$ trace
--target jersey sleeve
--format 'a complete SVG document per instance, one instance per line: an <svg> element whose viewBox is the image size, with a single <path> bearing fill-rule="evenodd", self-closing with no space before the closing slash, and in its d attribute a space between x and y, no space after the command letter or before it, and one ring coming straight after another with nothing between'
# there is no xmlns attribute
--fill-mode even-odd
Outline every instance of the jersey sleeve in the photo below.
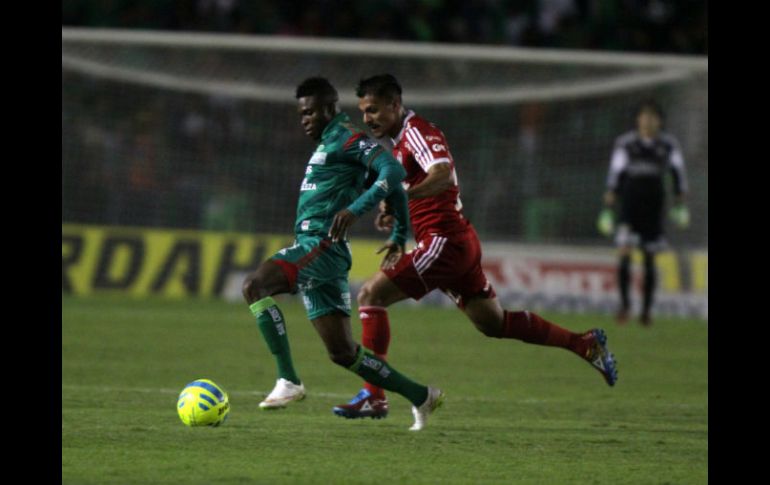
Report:
<svg viewBox="0 0 770 485"><path fill-rule="evenodd" d="M450 163L448 147L442 132L436 128L429 128L413 126L406 130L404 135L408 142L408 149L422 169L427 173L431 166L438 163Z"/></svg>
<svg viewBox="0 0 770 485"><path fill-rule="evenodd" d="M345 154L347 158L363 165L370 171L376 173L377 177L369 188L347 207L357 217L369 211L383 199L396 190L401 188L401 182L407 174L399 162L374 140L362 133L356 133L344 145Z"/></svg>
<svg viewBox="0 0 770 485"><path fill-rule="evenodd" d="M344 155L346 159L355 163L359 163L370 170L374 160L384 152L387 152L378 142L362 132L358 132L349 137L343 147Z"/></svg>
<svg viewBox="0 0 770 485"><path fill-rule="evenodd" d="M612 154L609 171L606 182L607 190L616 191L619 185L620 178L628 165L629 160L627 151L623 143L616 141Z"/></svg>
<svg viewBox="0 0 770 485"><path fill-rule="evenodd" d="M672 147L669 158L669 164L672 174L674 182L674 191L677 196L687 192L688 188L686 175L684 158L680 144L676 139L671 138L671 143Z"/></svg>

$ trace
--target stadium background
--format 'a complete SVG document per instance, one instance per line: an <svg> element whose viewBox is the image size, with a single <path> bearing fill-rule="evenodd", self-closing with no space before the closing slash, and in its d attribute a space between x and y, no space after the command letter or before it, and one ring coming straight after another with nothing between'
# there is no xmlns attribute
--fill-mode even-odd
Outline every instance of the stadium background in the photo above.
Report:
<svg viewBox="0 0 770 485"><path fill-rule="evenodd" d="M698 2L629 1L449 2L289 2L198 1L194 2L63 2L62 46L62 173L63 291L79 294L122 289L136 294L185 294L156 284L162 276L143 276L135 243L107 244L84 229L134 227L141 240L149 227L263 235L257 242L246 243L230 261L204 263L193 248L152 261L177 275L187 293L238 298L237 281L248 268L267 255L264 242L291 236L298 183L311 145L298 128L291 93L298 80L321 73L331 78L341 92L343 109L357 117L353 88L360 77L386 71L395 73L405 87L404 103L438 124L446 134L458 167L464 211L482 236L489 259L490 271L503 276L494 281L511 303L555 308L554 300L578 298L564 309L610 312L614 303L611 241L598 235L595 226L614 137L633 127L633 108L642 98L655 97L666 107L666 126L683 144L690 186L691 227L685 231L667 230L671 248L658 262L662 276L661 313L707 317L708 184L708 92L706 6ZM366 217L354 227L354 287L378 266L369 249L379 237ZM572 254L570 265L554 270L553 255ZM515 286L523 279L544 281L520 292ZM231 272L228 285L218 279L224 265ZM594 266L589 270L574 270L587 257ZM203 283L194 278L220 281L202 291ZM543 250L527 263L534 247ZM605 55L595 49L626 52ZM201 266L197 274L184 264ZM435 294L429 301L448 302ZM561 48L540 50L515 46Z"/></svg>

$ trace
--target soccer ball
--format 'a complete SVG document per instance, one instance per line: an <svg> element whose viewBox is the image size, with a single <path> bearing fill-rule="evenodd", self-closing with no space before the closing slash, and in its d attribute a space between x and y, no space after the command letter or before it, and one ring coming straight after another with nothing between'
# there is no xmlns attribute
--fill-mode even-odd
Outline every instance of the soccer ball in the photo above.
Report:
<svg viewBox="0 0 770 485"><path fill-rule="evenodd" d="M229 399L227 393L210 379L198 379L186 385L180 394L177 403L178 415L184 424L191 427L200 426L218 426L224 423L228 416L230 409Z"/></svg>

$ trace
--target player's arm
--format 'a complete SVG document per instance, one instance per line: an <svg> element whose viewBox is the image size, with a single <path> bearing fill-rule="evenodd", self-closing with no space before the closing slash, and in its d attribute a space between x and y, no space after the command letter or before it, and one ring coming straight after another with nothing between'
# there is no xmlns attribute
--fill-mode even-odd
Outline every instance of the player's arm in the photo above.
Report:
<svg viewBox="0 0 770 485"><path fill-rule="evenodd" d="M386 269L394 266L395 264L405 252L405 245L409 222L408 206L406 193L400 183L384 200L385 209L391 216L392 225L389 239L377 252L378 255L384 251L386 252L380 268Z"/></svg>
<svg viewBox="0 0 770 485"><path fill-rule="evenodd" d="M677 140L672 138L672 148L669 159L669 164L673 178L674 204L670 212L670 217L681 230L688 227L690 219L689 210L685 204L685 198L688 189L686 176L684 159L681 148Z"/></svg>
<svg viewBox="0 0 770 485"><path fill-rule="evenodd" d="M627 151L620 143L616 143L611 159L609 172L607 177L606 188L603 198L604 207L601 211L597 220L597 228L600 233L606 236L610 235L614 230L614 214L613 209L617 196L617 191L624 172L628 164L628 158Z"/></svg>
<svg viewBox="0 0 770 485"><path fill-rule="evenodd" d="M408 141L408 147L415 159L427 176L423 181L407 189L407 195L409 199L419 199L438 195L456 183L449 156L448 146L442 132L435 126L421 128L413 127L407 130L404 135Z"/></svg>
<svg viewBox="0 0 770 485"><path fill-rule="evenodd" d="M682 152L681 147L677 141L673 139L673 147L669 159L669 164L674 182L673 187L675 199L679 203L683 203L688 189L684 158Z"/></svg>
<svg viewBox="0 0 770 485"><path fill-rule="evenodd" d="M451 165L447 162L439 162L431 165L428 169L426 178L420 183L407 189L406 193L409 199L416 199L429 197L439 195L454 184L453 175Z"/></svg>
<svg viewBox="0 0 770 485"><path fill-rule="evenodd" d="M356 143L352 143L351 151L354 159L368 166L371 171L377 172L377 178L372 185L347 207L335 215L329 234L332 239L336 240L343 236L352 223L359 217L373 208L382 200L395 190L402 190L401 182L407 174L400 163L375 142L371 142L363 148L355 147ZM400 225L397 229L403 233L394 237L399 240L403 239L403 244L406 239L406 229ZM401 222L408 221L408 217ZM357 136L353 141L359 140Z"/></svg>
<svg viewBox="0 0 770 485"><path fill-rule="evenodd" d="M611 158L610 167L606 183L606 191L604 195L604 203L606 207L612 207L617 197L617 191L624 173L628 165L629 160L627 152L622 145L616 144Z"/></svg>

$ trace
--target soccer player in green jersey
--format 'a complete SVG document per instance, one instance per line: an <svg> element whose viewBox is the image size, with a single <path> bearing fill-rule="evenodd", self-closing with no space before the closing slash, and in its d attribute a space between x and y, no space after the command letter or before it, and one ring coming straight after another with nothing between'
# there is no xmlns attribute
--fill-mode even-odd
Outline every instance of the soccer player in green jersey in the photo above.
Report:
<svg viewBox="0 0 770 485"><path fill-rule="evenodd" d="M258 327L276 361L279 376L274 389L259 405L264 409L274 409L304 398L305 389L293 366L284 317L272 295L301 292L308 316L325 345L331 360L378 386L401 394L413 404L414 424L410 429L417 431L424 427L429 414L441 404L444 395L439 389L415 383L353 340L350 321L351 308L348 275L352 262L350 248L345 238L347 230L357 218L384 200L394 207L396 222L389 239L383 247L386 252L384 264L392 263L403 252L408 222L406 197L401 185L405 172L400 163L361 130L353 126L349 117L337 109L338 94L328 80L318 77L306 79L296 90L300 121L305 133L319 143L308 162L305 177L300 186L294 245L283 249L264 262L244 280L243 294L257 320ZM363 188L370 171L378 176L367 190Z"/></svg>

